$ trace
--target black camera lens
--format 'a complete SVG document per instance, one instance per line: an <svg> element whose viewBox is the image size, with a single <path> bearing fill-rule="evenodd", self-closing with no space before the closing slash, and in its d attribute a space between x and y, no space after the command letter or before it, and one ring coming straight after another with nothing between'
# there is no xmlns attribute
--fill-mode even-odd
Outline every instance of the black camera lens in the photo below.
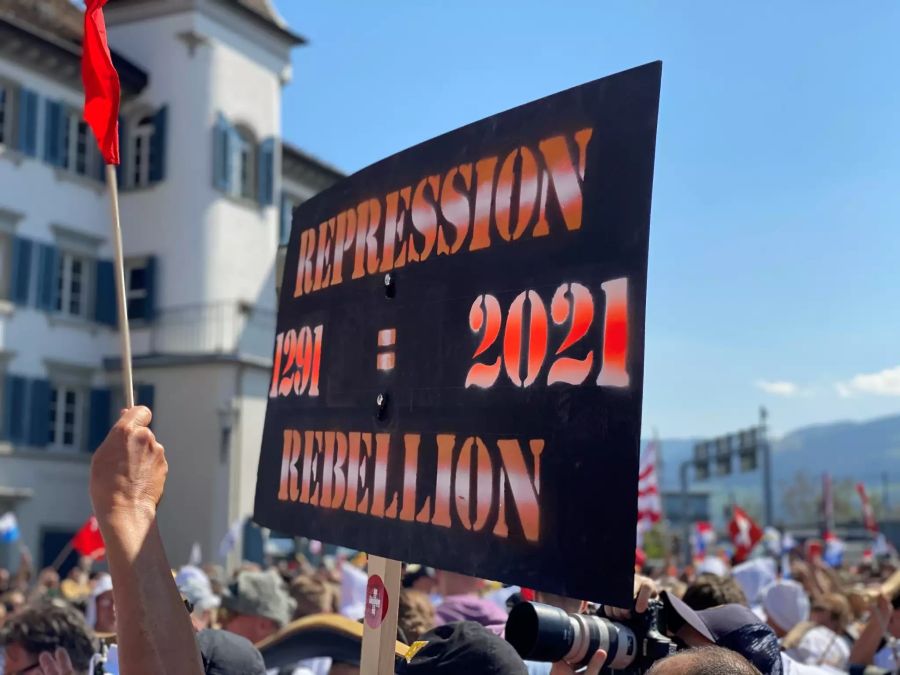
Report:
<svg viewBox="0 0 900 675"><path fill-rule="evenodd" d="M529 602L522 602L515 606L509 614L505 632L506 639L524 660L555 662L563 659L572 648L575 634L570 617L564 610L548 605Z"/></svg>
<svg viewBox="0 0 900 675"><path fill-rule="evenodd" d="M576 666L586 665L600 648L608 653L605 665L611 668L622 669L630 665L637 655L637 642L634 632L628 627L594 615L568 614L559 608L539 603L524 602L515 606L509 615L505 631L506 639L524 660L549 662L564 661Z"/></svg>

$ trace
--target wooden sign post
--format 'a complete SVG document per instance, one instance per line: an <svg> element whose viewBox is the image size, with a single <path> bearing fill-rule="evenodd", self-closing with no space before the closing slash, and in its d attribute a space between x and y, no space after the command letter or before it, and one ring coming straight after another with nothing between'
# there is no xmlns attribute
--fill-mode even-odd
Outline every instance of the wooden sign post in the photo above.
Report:
<svg viewBox="0 0 900 675"><path fill-rule="evenodd" d="M359 171L296 207L286 255L256 493L254 520L266 527L364 551L370 554L362 672L381 675L393 669L401 562L405 561L623 607L632 600L650 208L661 63L652 63L544 98L437 137Z"/></svg>
<svg viewBox="0 0 900 675"><path fill-rule="evenodd" d="M394 673L395 661L395 648L397 636L398 610L402 562L377 556L368 556L369 582L366 595L366 609L361 657L361 675L388 675Z"/></svg>

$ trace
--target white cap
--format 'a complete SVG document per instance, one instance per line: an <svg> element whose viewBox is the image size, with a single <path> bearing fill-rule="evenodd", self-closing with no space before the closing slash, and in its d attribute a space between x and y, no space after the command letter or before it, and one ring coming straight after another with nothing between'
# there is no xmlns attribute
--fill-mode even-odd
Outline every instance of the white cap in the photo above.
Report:
<svg viewBox="0 0 900 675"><path fill-rule="evenodd" d="M808 620L810 611L810 601L803 587L797 582L790 580L779 580L769 585L763 592L763 607L769 619L774 622L782 629L787 632L800 622Z"/></svg>

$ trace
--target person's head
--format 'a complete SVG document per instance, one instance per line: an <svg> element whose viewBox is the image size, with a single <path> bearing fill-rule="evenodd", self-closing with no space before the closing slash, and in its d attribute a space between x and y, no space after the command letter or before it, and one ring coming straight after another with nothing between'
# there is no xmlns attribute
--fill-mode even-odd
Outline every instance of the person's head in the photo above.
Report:
<svg viewBox="0 0 900 675"><path fill-rule="evenodd" d="M193 566L185 566L180 569L175 580L180 593L193 607L191 616L192 622L197 631L215 627L215 615L221 603L220 598L213 594L209 579L201 569Z"/></svg>
<svg viewBox="0 0 900 675"><path fill-rule="evenodd" d="M473 595L478 594L485 582L481 579L453 572L438 570L435 574L437 592L444 596L457 595Z"/></svg>
<svg viewBox="0 0 900 675"><path fill-rule="evenodd" d="M850 603L844 595L837 593L828 593L813 603L810 613L810 619L817 624L828 628L838 634L843 633L850 622L851 618Z"/></svg>
<svg viewBox="0 0 900 675"><path fill-rule="evenodd" d="M266 670L263 658L259 651L245 638L227 631L215 630L203 630L197 633L197 642L201 655L205 675L265 675Z"/></svg>
<svg viewBox="0 0 900 675"><path fill-rule="evenodd" d="M86 675L95 649L93 635L79 612L61 601L46 601L24 609L15 616L8 619L0 630L0 646L5 648L5 672L26 675L38 675L41 671L37 666L39 656L43 653L54 653L59 648L64 649L72 662L76 675Z"/></svg>
<svg viewBox="0 0 900 675"><path fill-rule="evenodd" d="M749 661L739 654L731 650L715 646L705 646L684 651L656 662L647 673L647 675L760 675L760 671L755 668Z"/></svg>
<svg viewBox="0 0 900 675"><path fill-rule="evenodd" d="M318 578L311 576L302 575L297 577L290 584L290 594L296 604L294 619L316 614L334 612L336 601L335 594L332 586Z"/></svg>
<svg viewBox="0 0 900 675"><path fill-rule="evenodd" d="M404 675L427 675L449 673L467 673L483 675L527 675L527 670L524 663L510 644L478 624L470 621L462 621L439 626L423 635L418 644L412 645L398 672Z"/></svg>
<svg viewBox="0 0 900 675"><path fill-rule="evenodd" d="M726 604L738 604L747 606L747 600L741 588L733 578L704 573L699 575L687 588L682 598L687 605L695 610L701 610Z"/></svg>
<svg viewBox="0 0 900 675"><path fill-rule="evenodd" d="M4 594L0 599L8 615L11 615L16 613L24 607L26 603L26 597L21 591L13 590Z"/></svg>
<svg viewBox="0 0 900 675"><path fill-rule="evenodd" d="M111 577L107 574L103 574L94 581L90 596L87 603L86 616L87 623L98 633L116 633L116 616Z"/></svg>
<svg viewBox="0 0 900 675"><path fill-rule="evenodd" d="M227 630L242 636L254 643L258 642L275 633L292 619L296 603L288 594L280 577L275 571L266 572L246 571L240 573L235 581L229 588L229 593L222 601L227 614L222 626Z"/></svg>
<svg viewBox="0 0 900 675"><path fill-rule="evenodd" d="M0 567L0 593L4 593L8 590L10 582L10 573L8 569Z"/></svg>
<svg viewBox="0 0 900 675"><path fill-rule="evenodd" d="M417 564L411 564L406 567L402 580L403 587L420 591L428 595L435 591L437 583L434 570L429 567Z"/></svg>
<svg viewBox="0 0 900 675"><path fill-rule="evenodd" d="M809 618L810 606L808 597L803 587L797 582L790 580L780 580L768 586L764 591L762 605L767 617L767 621L778 637L784 637L793 627Z"/></svg>
<svg viewBox="0 0 900 675"><path fill-rule="evenodd" d="M402 632L409 644L419 640L423 634L434 628L436 619L434 607L426 594L410 588L404 588L400 592L398 604L398 627Z"/></svg>
<svg viewBox="0 0 900 675"><path fill-rule="evenodd" d="M60 578L58 572L52 568L45 568L40 572L37 584L41 589L48 590L54 590L59 588L60 582Z"/></svg>

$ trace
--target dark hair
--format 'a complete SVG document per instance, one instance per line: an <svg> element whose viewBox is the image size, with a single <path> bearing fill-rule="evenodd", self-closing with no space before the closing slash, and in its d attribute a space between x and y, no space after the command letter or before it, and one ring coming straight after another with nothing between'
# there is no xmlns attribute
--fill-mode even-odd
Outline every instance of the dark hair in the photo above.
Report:
<svg viewBox="0 0 900 675"><path fill-rule="evenodd" d="M53 653L57 648L61 647L66 650L76 671L84 673L88 670L92 656L97 650L92 632L79 612L61 601L44 601L29 607L7 619L0 631L0 647L16 644L36 656L45 652Z"/></svg>
<svg viewBox="0 0 900 675"><path fill-rule="evenodd" d="M682 599L691 608L698 611L726 604L738 604L748 606L746 596L736 580L731 577L720 577L714 574L705 573L698 576L694 582L688 586Z"/></svg>
<svg viewBox="0 0 900 675"><path fill-rule="evenodd" d="M690 659L691 663L690 671L691 675L760 675L760 671L741 655L731 650L715 646L705 646L681 652L670 658L681 659ZM666 672L665 662L668 658L657 662L646 674L653 675Z"/></svg>

